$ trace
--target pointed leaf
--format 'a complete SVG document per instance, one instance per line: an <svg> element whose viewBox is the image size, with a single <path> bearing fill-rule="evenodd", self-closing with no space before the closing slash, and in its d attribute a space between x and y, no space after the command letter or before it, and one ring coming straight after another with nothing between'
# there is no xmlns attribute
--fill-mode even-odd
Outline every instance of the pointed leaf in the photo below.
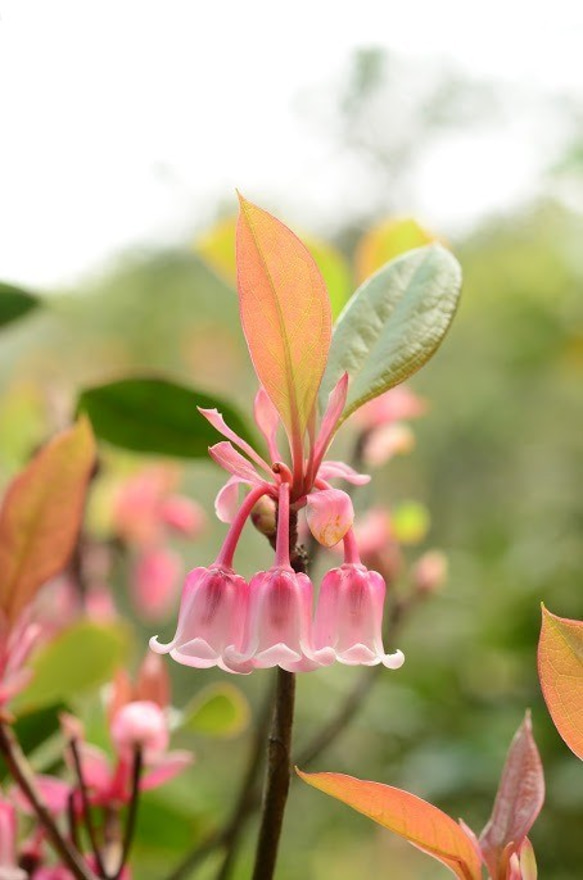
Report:
<svg viewBox="0 0 583 880"><path fill-rule="evenodd" d="M472 843L460 827L450 817L429 803L405 791L375 782L363 781L347 775L336 773L303 773L297 770L301 778L314 787L349 805L354 809L396 833L449 868L461 880L481 880L480 860Z"/></svg>
<svg viewBox="0 0 583 880"><path fill-rule="evenodd" d="M63 569L71 555L81 525L88 482L95 460L94 440L89 422L82 417L76 425L55 437L14 480L7 491L0 513L0 606L10 622L14 622L20 612L33 598L40 586Z"/></svg>
<svg viewBox="0 0 583 880"><path fill-rule="evenodd" d="M430 245L410 252L388 263L358 289L342 313L336 326L320 394L320 408L324 408L328 395L344 371L349 372L350 384L343 420L360 406L406 379L420 368L433 354L442 342L456 311L461 285L461 270L454 256L439 245Z"/></svg>
<svg viewBox="0 0 583 880"><path fill-rule="evenodd" d="M559 617L551 613L543 606L542 610L543 618L538 650L538 662L539 676L543 693L547 706L557 730L567 745L583 761L583 621L573 620Z"/></svg>
<svg viewBox="0 0 583 880"><path fill-rule="evenodd" d="M493 878L498 878L502 864L504 851L507 850L506 859L510 854L509 845L512 844L511 852L518 852L536 819L544 802L545 789L543 772L540 756L532 734L532 728L529 711L514 737L507 756L491 817L480 837L480 847Z"/></svg>
<svg viewBox="0 0 583 880"><path fill-rule="evenodd" d="M123 379L83 390L78 401L78 409L87 413L99 438L115 445L132 451L184 458L206 458L208 446L216 441L215 429L197 412L197 406L208 409L218 406L235 432L247 441L254 442L242 418L229 403L212 398L195 388L182 385L162 378L142 376Z"/></svg>
<svg viewBox="0 0 583 880"><path fill-rule="evenodd" d="M383 265L403 253L430 243L436 240L436 236L424 229L412 218L392 218L373 227L363 236L358 245L355 258L357 274L360 283L369 277Z"/></svg>
<svg viewBox="0 0 583 880"><path fill-rule="evenodd" d="M0 282L0 327L20 318L40 305L40 300L36 296L18 287Z"/></svg>
<svg viewBox="0 0 583 880"><path fill-rule="evenodd" d="M296 448L306 429L324 371L331 337L331 311L324 281L311 255L299 239L286 226L269 214L242 198L237 234L238 283L242 325L257 376L279 413L290 438Z"/></svg>

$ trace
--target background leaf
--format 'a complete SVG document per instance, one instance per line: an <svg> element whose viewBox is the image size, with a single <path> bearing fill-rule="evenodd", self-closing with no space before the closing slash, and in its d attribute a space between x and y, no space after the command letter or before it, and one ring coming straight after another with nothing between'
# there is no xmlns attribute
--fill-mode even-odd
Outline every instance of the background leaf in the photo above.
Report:
<svg viewBox="0 0 583 880"><path fill-rule="evenodd" d="M456 311L461 285L461 272L457 259L440 245L431 245L408 253L387 264L358 289L342 313L336 326L320 394L320 406L323 411L329 393L345 370L349 373L350 382L344 419L364 403L403 381L420 368L432 355L443 340Z"/></svg>
<svg viewBox="0 0 583 880"><path fill-rule="evenodd" d="M240 689L228 683L219 683L210 685L202 689L184 710L184 719L180 728L196 733L222 737L230 737L238 735L246 728L250 717L250 708L246 697Z"/></svg>
<svg viewBox="0 0 583 880"><path fill-rule="evenodd" d="M0 283L0 327L12 322L22 317L40 305L39 298L21 288L1 282Z"/></svg>
<svg viewBox="0 0 583 880"><path fill-rule="evenodd" d="M391 218L376 225L367 232L359 241L355 256L356 274L360 284L385 264L401 254L416 248L421 247L437 240L436 236L423 228L412 218Z"/></svg>
<svg viewBox="0 0 583 880"><path fill-rule="evenodd" d="M31 665L35 675L28 687L12 701L16 711L36 709L59 700L65 701L84 692L94 689L110 679L117 668L124 662L128 649L128 632L123 626L97 624L84 620L61 633L52 641L35 653Z"/></svg>
<svg viewBox="0 0 583 880"><path fill-rule="evenodd" d="M14 621L22 609L31 601L39 587L63 569L72 552L82 520L88 482L95 458L95 445L89 422L83 417L74 427L56 436L12 482L6 494L0 514L0 603L10 622Z"/></svg>
<svg viewBox="0 0 583 880"><path fill-rule="evenodd" d="M197 408L218 408L234 431L253 444L254 440L242 417L225 401L210 396L193 387L188 387L166 379L150 377L132 377L85 389L78 399L78 410L87 413L99 438L120 447L134 451L183 458L206 458L209 446L217 441L217 431L198 413Z"/></svg>
<svg viewBox="0 0 583 880"><path fill-rule="evenodd" d="M309 774L297 771L301 778L309 784L339 800L386 828L396 833L449 868L461 880L481 880L480 860L475 848L460 826L438 808L407 792L393 787L374 782L360 780L348 775L336 773L317 773Z"/></svg>
<svg viewBox="0 0 583 880"><path fill-rule="evenodd" d="M303 437L324 371L331 337L331 311L324 281L313 259L304 245L283 223L241 197L241 208L237 232L238 285L242 325L257 376L279 413L290 437L296 442Z"/></svg>
<svg viewBox="0 0 583 880"><path fill-rule="evenodd" d="M509 845L513 844L512 851L518 851L540 812L544 801L545 789L541 759L533 737L530 714L528 711L523 722L513 738L503 770L491 816L480 837L480 845L492 877L498 877L503 861L503 854Z"/></svg>
<svg viewBox="0 0 583 880"><path fill-rule="evenodd" d="M538 665L540 682L547 706L558 732L568 746L583 761L583 622L559 617L551 613L543 605L542 612L542 625L538 649Z"/></svg>

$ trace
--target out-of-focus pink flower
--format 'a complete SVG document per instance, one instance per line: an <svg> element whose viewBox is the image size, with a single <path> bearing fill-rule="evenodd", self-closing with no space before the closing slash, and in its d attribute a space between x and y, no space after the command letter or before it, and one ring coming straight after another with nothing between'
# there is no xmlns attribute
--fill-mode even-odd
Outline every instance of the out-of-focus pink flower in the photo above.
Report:
<svg viewBox="0 0 583 880"><path fill-rule="evenodd" d="M136 748L143 749L145 761L154 760L167 749L169 741L169 734L168 725L163 712L153 701L133 701L123 706L115 713L110 726L110 733L117 752L125 757L130 757Z"/></svg>
<svg viewBox="0 0 583 880"><path fill-rule="evenodd" d="M426 401L419 397L405 385L401 384L393 388L365 404L356 411L353 416L353 421L366 430L370 430L391 423L399 421L404 421L421 416L426 412L427 406Z"/></svg>
<svg viewBox="0 0 583 880"><path fill-rule="evenodd" d="M354 532L361 559L367 568L380 572L387 583L390 584L398 574L402 566L402 557L399 545L393 533L390 517L387 511L381 508L371 508L355 523Z"/></svg>
<svg viewBox="0 0 583 880"><path fill-rule="evenodd" d="M203 668L218 666L226 671L236 671L225 664L224 656L227 648L237 652L241 650L249 598L249 587L245 580L231 569L219 565L206 568L202 567L194 569L188 576L183 590L176 633L171 642L162 645L155 636L150 641L150 648L159 653L168 653L178 662L192 667Z"/></svg>
<svg viewBox="0 0 583 880"><path fill-rule="evenodd" d="M367 465L372 467L382 465L395 455L409 452L414 446L414 435L410 428L401 422L421 416L426 410L426 402L417 396L405 386L400 385L367 403L354 414L353 419L361 428L364 433L362 452L363 459Z"/></svg>
<svg viewBox="0 0 583 880"><path fill-rule="evenodd" d="M330 571L323 577L314 624L314 643L316 648L333 650L335 659L348 665L375 665L382 663L388 668L397 669L404 663L404 657L401 651L385 654L382 637L382 623L385 592L385 584L381 575L357 563L347 563Z"/></svg>
<svg viewBox="0 0 583 880"><path fill-rule="evenodd" d="M116 620L118 616L117 611L111 590L106 584L91 586L85 597L85 613L87 617L93 621L100 623L110 623Z"/></svg>
<svg viewBox="0 0 583 880"><path fill-rule="evenodd" d="M181 496L173 494L177 479L175 471L165 466L153 466L142 471L126 480L119 488L113 505L113 522L115 531L127 542L136 546L149 546L160 543L168 528L194 538L203 527L205 519L202 509L196 504Z"/></svg>
<svg viewBox="0 0 583 880"><path fill-rule="evenodd" d="M0 880L26 880L27 876L26 872L19 868L17 862L17 821L14 806L7 801L0 797Z"/></svg>
<svg viewBox="0 0 583 880"><path fill-rule="evenodd" d="M24 666L32 650L40 641L43 635L41 625L32 621L32 613L30 607L25 609L14 625L10 627L5 618L0 615L0 707L8 702L28 684L33 674L31 669Z"/></svg>
<svg viewBox="0 0 583 880"><path fill-rule="evenodd" d="M142 617L149 621L156 621L166 616L173 610L179 587L183 568L181 558L171 550L161 545L142 550L137 559L131 578L131 589L134 606L139 609Z"/></svg>
<svg viewBox="0 0 583 880"><path fill-rule="evenodd" d="M448 567L448 560L443 552L435 550L424 553L416 562L412 571L412 582L414 587L418 592L426 594L432 593L440 589L446 580Z"/></svg>
<svg viewBox="0 0 583 880"><path fill-rule="evenodd" d="M349 495L341 490L335 489L323 489L325 490L310 493L307 498L307 521L311 532L318 542L327 548L331 548L342 540L354 521L354 509Z"/></svg>

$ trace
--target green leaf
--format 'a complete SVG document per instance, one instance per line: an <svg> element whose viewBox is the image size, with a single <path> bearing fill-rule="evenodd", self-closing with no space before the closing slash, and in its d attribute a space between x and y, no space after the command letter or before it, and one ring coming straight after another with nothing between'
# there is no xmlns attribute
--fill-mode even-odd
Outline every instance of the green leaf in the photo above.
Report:
<svg viewBox="0 0 583 880"><path fill-rule="evenodd" d="M184 386L166 379L150 377L133 377L86 389L81 394L78 401L78 409L87 413L99 438L120 447L134 451L183 458L195 458L206 457L209 446L217 441L217 433L198 412L196 407L207 408L217 407L233 430L253 444L254 440L240 415L226 402L206 394L195 388Z"/></svg>
<svg viewBox="0 0 583 880"><path fill-rule="evenodd" d="M345 370L351 378L343 420L367 401L381 394L403 381L420 368L434 353L442 341L456 311L461 285L461 269L453 255L440 245L434 244L407 253L388 263L358 289L342 313L336 326L320 394L320 405L323 412L330 391Z"/></svg>
<svg viewBox="0 0 583 880"><path fill-rule="evenodd" d="M67 708L62 701L19 716L14 725L14 729L18 740L25 754L28 755L34 752L51 737L60 730L59 715ZM4 778L7 774L7 769L4 760L0 758L0 778Z"/></svg>
<svg viewBox="0 0 583 880"><path fill-rule="evenodd" d="M66 700L97 687L109 680L117 667L123 663L128 647L128 633L121 625L102 625L84 621L66 630L35 654L31 663L34 673L31 683L14 701L13 705L16 712L48 705L59 700Z"/></svg>
<svg viewBox="0 0 583 880"><path fill-rule="evenodd" d="M243 731L249 722L250 710L246 697L237 687L228 683L210 685L201 690L185 709L182 728L191 732L218 737L234 737Z"/></svg>
<svg viewBox="0 0 583 880"><path fill-rule="evenodd" d="M0 282L0 327L18 319L39 306L40 302L39 298L24 290L15 286Z"/></svg>

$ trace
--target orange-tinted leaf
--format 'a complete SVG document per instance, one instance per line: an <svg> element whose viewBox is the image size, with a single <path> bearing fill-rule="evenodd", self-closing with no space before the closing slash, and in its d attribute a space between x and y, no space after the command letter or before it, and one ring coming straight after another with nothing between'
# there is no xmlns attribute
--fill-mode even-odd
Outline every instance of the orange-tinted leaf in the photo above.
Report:
<svg viewBox="0 0 583 880"><path fill-rule="evenodd" d="M551 613L543 606L542 626L538 650L538 662L539 676L544 697L554 723L559 733L569 747L583 761L583 622L559 617Z"/></svg>
<svg viewBox="0 0 583 880"><path fill-rule="evenodd" d="M436 236L423 228L413 218L393 218L380 223L367 232L360 241L356 253L356 269L358 284L363 281L392 259L405 252L438 240Z"/></svg>
<svg viewBox="0 0 583 880"><path fill-rule="evenodd" d="M450 869L461 880L481 880L480 859L473 843L456 822L436 807L405 791L379 783L361 780L340 773L303 773L297 770L299 776L310 785L339 800L383 826L403 837L418 848L435 858Z"/></svg>
<svg viewBox="0 0 583 880"><path fill-rule="evenodd" d="M518 851L535 821L544 802L545 787L541 760L532 732L530 713L527 712L524 720L514 737L510 747L502 775L491 816L480 837L480 846L492 877L506 877L506 865L511 854Z"/></svg>
<svg viewBox="0 0 583 880"><path fill-rule="evenodd" d="M251 356L258 378L280 414L289 436L296 444L303 435L313 408L326 363L331 339L331 311L324 281L314 260L304 245L286 226L266 212L240 197L241 208L237 232L237 269L242 324Z"/></svg>
<svg viewBox="0 0 583 880"><path fill-rule="evenodd" d="M23 608L30 602L41 585L62 570L71 554L81 523L88 480L94 463L95 450L93 437L88 419L82 417L76 425L55 437L14 480L7 491L0 513L0 607L12 623Z"/></svg>

